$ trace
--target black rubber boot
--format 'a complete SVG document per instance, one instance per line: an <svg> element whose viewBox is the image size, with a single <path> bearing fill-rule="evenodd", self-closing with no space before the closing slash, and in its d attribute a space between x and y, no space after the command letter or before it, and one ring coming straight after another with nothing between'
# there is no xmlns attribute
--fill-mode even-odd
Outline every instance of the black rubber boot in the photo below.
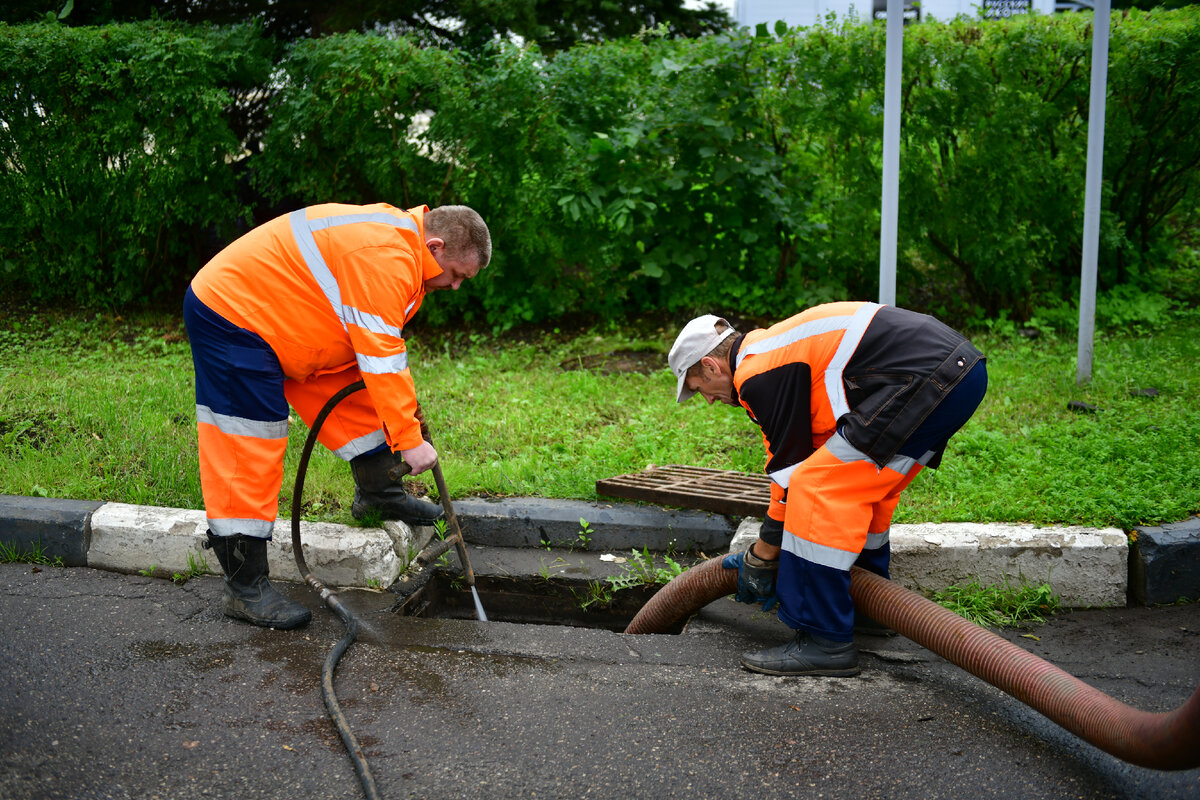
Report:
<svg viewBox="0 0 1200 800"><path fill-rule="evenodd" d="M430 526L444 515L441 506L408 495L399 479L394 481L389 474L390 469L403 462L396 454L386 450L379 453L357 457L350 462L356 488L351 510L353 518L360 519L370 513L378 513L383 519L397 519L414 526Z"/></svg>
<svg viewBox="0 0 1200 800"><path fill-rule="evenodd" d="M312 615L307 607L283 597L270 583L265 539L238 534L228 537L216 536L209 530L207 544L215 552L225 574L223 609L226 616L247 621L258 626L279 629L292 629L308 623Z"/></svg>
<svg viewBox="0 0 1200 800"><path fill-rule="evenodd" d="M749 670L765 674L787 676L820 676L847 677L859 674L857 650L853 642L839 642L826 639L798 629L794 638L786 644L757 652L742 654L741 664Z"/></svg>

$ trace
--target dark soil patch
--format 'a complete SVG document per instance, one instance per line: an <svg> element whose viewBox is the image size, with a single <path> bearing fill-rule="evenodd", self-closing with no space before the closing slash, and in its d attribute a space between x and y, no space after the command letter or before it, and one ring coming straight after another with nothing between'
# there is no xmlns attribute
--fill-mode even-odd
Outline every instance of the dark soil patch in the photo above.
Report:
<svg viewBox="0 0 1200 800"><path fill-rule="evenodd" d="M650 350L619 350L605 353L593 354L567 359L560 363L560 367L565 371L586 370L606 374L639 373L651 374L667 367L666 358L661 352Z"/></svg>
<svg viewBox="0 0 1200 800"><path fill-rule="evenodd" d="M38 450L43 449L53 438L54 423L59 419L55 414L48 412L35 412L30 414L18 414L6 417L0 417L0 443L7 442L13 449L23 446Z"/></svg>
<svg viewBox="0 0 1200 800"><path fill-rule="evenodd" d="M320 497L305 500L301 505L301 514L304 516L317 516L330 513L335 513L342 509L342 504L337 497L329 493L322 493Z"/></svg>

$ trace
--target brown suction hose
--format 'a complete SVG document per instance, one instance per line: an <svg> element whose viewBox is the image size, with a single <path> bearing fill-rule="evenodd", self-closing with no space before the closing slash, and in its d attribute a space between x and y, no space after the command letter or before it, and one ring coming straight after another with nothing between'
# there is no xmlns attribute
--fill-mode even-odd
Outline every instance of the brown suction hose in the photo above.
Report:
<svg viewBox="0 0 1200 800"><path fill-rule="evenodd" d="M1200 688L1176 711L1157 713L1140 711L1110 697L1038 657L912 591L858 567L851 569L850 593L858 610L1014 697L1072 733L1104 751L1131 764L1161 770L1185 770L1200 766ZM736 591L737 569L724 569L718 556L684 572L653 596L629 624L624 633L661 633L710 602Z"/></svg>

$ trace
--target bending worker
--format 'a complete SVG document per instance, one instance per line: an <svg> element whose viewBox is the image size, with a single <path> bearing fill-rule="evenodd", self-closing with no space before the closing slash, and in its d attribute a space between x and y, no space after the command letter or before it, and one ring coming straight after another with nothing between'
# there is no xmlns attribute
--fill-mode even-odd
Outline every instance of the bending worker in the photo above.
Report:
<svg viewBox="0 0 1200 800"><path fill-rule="evenodd" d="M684 402L697 392L709 401L742 406L762 431L766 450L766 471L771 480L771 500L757 540L745 552L727 556L722 565L739 570L737 600L770 608L778 603L778 618L796 632L786 644L741 656L744 668L767 674L849 676L860 672L854 643L855 611L849 592L851 566L856 565L888 578L890 523L901 493L924 467L936 467L949 438L966 423L984 398L987 382L984 356L962 335L927 315L867 302L839 302L815 306L769 328L738 334L726 320L707 314L684 326L668 356L677 380L677 402ZM880 625L860 618L860 629Z"/></svg>
<svg viewBox="0 0 1200 800"><path fill-rule="evenodd" d="M356 519L370 513L416 525L430 525L441 515L441 507L409 495L388 473L403 459L416 475L433 466L438 453L421 435L403 331L430 290L456 289L488 264L492 253L488 227L477 213L464 205L401 210L386 204L363 205L324 204L295 211L257 227L229 245L196 274L186 294L183 310L195 367L201 484L209 527L206 545L214 549L225 576L223 613L261 626L287 629L308 623L312 613L278 593L269 583L266 550L275 523L288 435L289 404L310 427L327 400L344 387L361 379L367 388L340 401L321 427L319 441L349 463L356 487L351 511Z"/></svg>

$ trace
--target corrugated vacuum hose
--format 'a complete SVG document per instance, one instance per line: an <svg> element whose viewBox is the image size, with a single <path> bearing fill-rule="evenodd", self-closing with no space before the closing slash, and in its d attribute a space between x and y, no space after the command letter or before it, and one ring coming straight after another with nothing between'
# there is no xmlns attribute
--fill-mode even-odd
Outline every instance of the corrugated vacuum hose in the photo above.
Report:
<svg viewBox="0 0 1200 800"><path fill-rule="evenodd" d="M1158 713L1144 712L1120 702L1006 640L910 590L856 566L851 571L850 593L858 610L1012 696L1094 746L1131 764L1161 770L1185 770L1200 766L1200 688L1176 711ZM713 558L679 575L650 599L629 624L624 633L642 634L662 632L712 601L736 591L737 569L723 569L720 558Z"/></svg>

